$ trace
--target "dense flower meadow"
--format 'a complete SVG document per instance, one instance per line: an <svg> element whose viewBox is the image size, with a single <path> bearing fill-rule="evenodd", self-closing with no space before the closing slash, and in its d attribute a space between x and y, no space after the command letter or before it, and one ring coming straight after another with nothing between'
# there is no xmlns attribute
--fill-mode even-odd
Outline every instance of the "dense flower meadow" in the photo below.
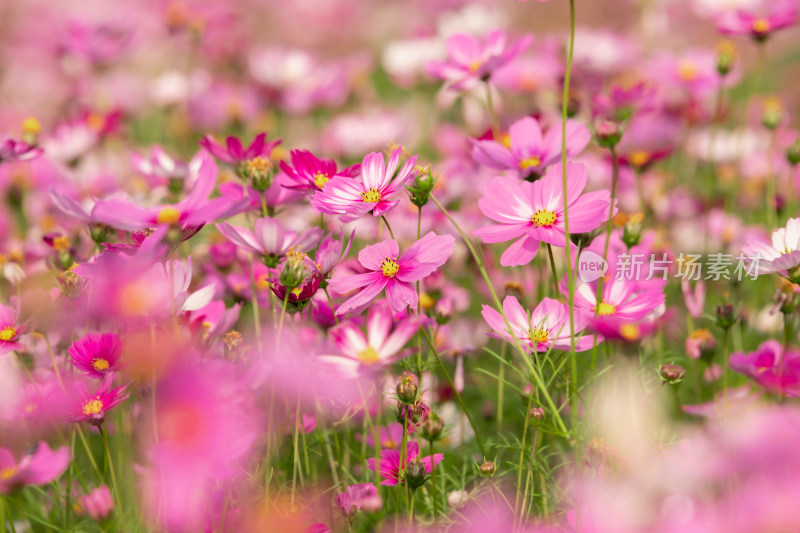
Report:
<svg viewBox="0 0 800 533"><path fill-rule="evenodd" d="M302 0L286 2L267 0L12 0L0 7L0 532L140 532L769 533L800 532L800 330L800 173L798 0Z"/></svg>

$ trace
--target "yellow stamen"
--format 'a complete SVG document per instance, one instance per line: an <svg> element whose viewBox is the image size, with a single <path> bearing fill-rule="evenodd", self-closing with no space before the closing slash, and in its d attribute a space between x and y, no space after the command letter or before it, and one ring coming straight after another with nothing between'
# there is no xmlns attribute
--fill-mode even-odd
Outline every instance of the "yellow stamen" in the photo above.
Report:
<svg viewBox="0 0 800 533"><path fill-rule="evenodd" d="M376 350L370 346L365 349L358 354L359 361L366 365L371 365L378 362L380 359L378 354Z"/></svg>
<svg viewBox="0 0 800 533"><path fill-rule="evenodd" d="M555 222L557 217L553 211L537 210L532 217L532 222L538 227L544 226L548 227L552 226Z"/></svg>
<svg viewBox="0 0 800 533"><path fill-rule="evenodd" d="M620 334L625 340L630 341L634 341L640 338L640 332L639 328L634 324L630 323L626 323L621 326L620 330Z"/></svg>
<svg viewBox="0 0 800 533"><path fill-rule="evenodd" d="M9 326L0 330L0 341L5 341L7 342L14 338L16 334L16 328Z"/></svg>
<svg viewBox="0 0 800 533"><path fill-rule="evenodd" d="M40 122L34 117L27 117L22 123L22 130L23 134L32 135L36 135L40 133L42 129Z"/></svg>
<svg viewBox="0 0 800 533"><path fill-rule="evenodd" d="M55 250L60 251L64 251L70 249L70 243L68 238L64 236L58 236L53 239L53 243L52 245Z"/></svg>
<svg viewBox="0 0 800 533"><path fill-rule="evenodd" d="M94 399L84 402L82 410L84 415L96 415L101 413L103 409L103 402L98 399Z"/></svg>
<svg viewBox="0 0 800 533"><path fill-rule="evenodd" d="M520 169L524 170L532 167L535 168L539 167L541 164L541 159L538 157L531 157L520 160L519 165Z"/></svg>
<svg viewBox="0 0 800 533"><path fill-rule="evenodd" d="M510 149L511 147L511 141L510 134L506 132L507 133L503 133L500 137L500 140L501 144Z"/></svg>
<svg viewBox="0 0 800 533"><path fill-rule="evenodd" d="M247 169L249 175L265 175L273 166L271 162L268 158L261 157L257 157L252 159L247 162Z"/></svg>
<svg viewBox="0 0 800 533"><path fill-rule="evenodd" d="M644 151L637 151L630 154L629 160L634 166L641 167L650 161L651 156L648 152Z"/></svg>
<svg viewBox="0 0 800 533"><path fill-rule="evenodd" d="M330 178L326 175L320 172L317 172L314 177L314 182L315 186L320 188L324 188L325 184L330 181Z"/></svg>
<svg viewBox="0 0 800 533"><path fill-rule="evenodd" d="M362 202L376 203L381 201L382 197L380 192L376 188L372 188L367 191L361 192Z"/></svg>
<svg viewBox="0 0 800 533"><path fill-rule="evenodd" d="M771 28L771 24L767 20L763 19L758 19L752 22L752 27L753 31L757 33L765 33L769 32Z"/></svg>
<svg viewBox="0 0 800 533"><path fill-rule="evenodd" d="M599 316L605 316L612 315L616 313L616 306L605 302L602 302L597 306L596 311Z"/></svg>
<svg viewBox="0 0 800 533"><path fill-rule="evenodd" d="M5 480L9 479L14 476L17 472L17 471L16 467L12 466L13 467L6 467L0 470L0 480Z"/></svg>
<svg viewBox="0 0 800 533"><path fill-rule="evenodd" d="M681 79L685 81L690 82L697 78L698 74L698 70L695 64L689 61L682 61L678 66L678 75Z"/></svg>
<svg viewBox="0 0 800 533"><path fill-rule="evenodd" d="M538 344L540 343L544 343L548 342L549 338L549 330L544 328L535 328L531 333L531 338L534 342Z"/></svg>
<svg viewBox="0 0 800 533"><path fill-rule="evenodd" d="M400 269L399 264L393 259L386 258L381 264L382 274L387 277L394 277Z"/></svg>
<svg viewBox="0 0 800 533"><path fill-rule="evenodd" d="M96 371L101 372L107 370L110 366L108 361L101 358L92 360L92 366Z"/></svg>
<svg viewBox="0 0 800 533"><path fill-rule="evenodd" d="M174 224L178 222L180 218L180 212L174 207L165 207L158 213L157 218L157 222L160 224Z"/></svg>
<svg viewBox="0 0 800 533"><path fill-rule="evenodd" d="M426 292L421 292L419 301L421 310L428 310L432 308L435 304L434 300Z"/></svg>

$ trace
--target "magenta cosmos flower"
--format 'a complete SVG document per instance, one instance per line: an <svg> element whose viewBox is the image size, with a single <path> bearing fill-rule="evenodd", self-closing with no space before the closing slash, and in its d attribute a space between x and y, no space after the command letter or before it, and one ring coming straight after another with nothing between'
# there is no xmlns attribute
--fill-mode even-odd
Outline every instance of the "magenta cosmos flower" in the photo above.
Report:
<svg viewBox="0 0 800 533"><path fill-rule="evenodd" d="M419 454L419 448L416 441L411 440L407 443L406 450L406 459L401 461L401 451L394 449L385 449L381 450L379 470L376 467L376 458L371 458L367 460L368 468L380 474L384 479L381 484L387 486L405 485L404 472L407 465L417 459ZM437 454L421 458L418 461L425 467L426 473L430 473L443 459L443 454Z"/></svg>
<svg viewBox="0 0 800 533"><path fill-rule="evenodd" d="M268 158L274 148L282 142L281 138L270 142L266 141L267 134L263 132L256 136L249 146L245 149L238 138L231 136L227 137L226 142L226 147L224 147L211 136L209 134L200 141L200 145L211 153L215 158L234 167L258 158Z"/></svg>
<svg viewBox="0 0 800 533"><path fill-rule="evenodd" d="M98 202L92 212L94 219L121 230L133 231L163 225L176 225L185 229L193 228L198 229L208 222L230 216L243 210L247 204L247 200L228 197L210 198L217 182L217 166L210 157L204 157L198 176L191 191L186 198L175 204L147 208L137 205L126 199L111 199Z"/></svg>
<svg viewBox="0 0 800 533"><path fill-rule="evenodd" d="M476 162L487 167L500 170L513 170L523 178L533 175L541 175L547 167L560 160L562 130L560 122L552 126L544 134L538 121L532 117L524 117L511 125L507 134L502 137L499 142L495 140L470 140L472 144L472 155ZM584 125L575 121L567 120L567 157L574 157L584 150L591 139L591 133Z"/></svg>
<svg viewBox="0 0 800 533"><path fill-rule="evenodd" d="M404 191L404 186L415 178L414 166L417 159L416 154L409 159L395 176L403 149L399 147L392 151L388 164L385 164L384 155L378 152L369 153L362 162L360 176L356 178L337 176L326 184L324 188L315 193L310 203L322 213L339 215L342 222L351 222L371 211L374 216L381 216L395 207L399 202L399 197Z"/></svg>
<svg viewBox="0 0 800 533"><path fill-rule="evenodd" d="M526 35L509 44L507 34L499 29L490 33L484 42L475 36L464 34L451 35L446 42L446 47L448 56L447 61L434 61L428 64L427 70L430 75L445 80L450 88L461 90L475 84L480 81L487 81L497 69L506 64L530 46L533 40L532 35Z"/></svg>
<svg viewBox="0 0 800 533"><path fill-rule="evenodd" d="M286 230L278 219L267 217L257 219L253 231L246 228L232 226L226 223L216 224L217 229L229 240L236 245L256 255L263 256L268 266L276 266L279 258L286 254L291 248L297 251L308 250L316 245L322 236L323 231L319 228L310 228L302 233Z"/></svg>
<svg viewBox="0 0 800 533"><path fill-rule="evenodd" d="M118 370L121 366L121 346L119 336L113 333L90 333L75 342L69 347L68 352L74 366L89 376L102 378L108 373Z"/></svg>
<svg viewBox="0 0 800 533"><path fill-rule="evenodd" d="M730 358L730 368L749 377L761 386L769 390L782 393L787 396L793 397L800 396L800 352L794 351L785 351L779 342L774 340L768 340L760 345L755 352L747 354L743 353L733 353Z"/></svg>
<svg viewBox="0 0 800 533"><path fill-rule="evenodd" d="M571 346L568 306L550 298L544 298L531 313L530 317L514 296L507 296L503 303L503 312L507 318L514 336L524 348L534 353L546 352L551 349L570 350ZM513 343L514 340L501 313L487 305L482 305L482 316L494 331L490 336ZM574 333L578 334L588 325L588 318L584 312L577 310L574 314ZM594 339L592 335L575 336L576 351L583 351L592 347Z"/></svg>
<svg viewBox="0 0 800 533"><path fill-rule="evenodd" d="M308 191L315 191L322 190L329 181L338 175L352 178L359 173L360 165L356 164L340 170L333 160L318 158L309 151L301 150L292 150L291 155L291 166L282 160L279 165L284 174L285 178L282 182L283 186L290 189Z"/></svg>
<svg viewBox="0 0 800 533"><path fill-rule="evenodd" d="M397 241L391 239L366 247L359 252L358 259L360 263L368 272L329 280L330 287L339 294L345 294L358 289L362 289L338 307L336 315L350 312L358 312L368 305L385 287L387 301L394 311L399 312L408 306L415 307L417 303L417 295L412 283L422 279L444 264L453 252L455 240L451 235L437 236L434 232L430 232L409 247L404 253L400 255Z"/></svg>
<svg viewBox="0 0 800 533"><path fill-rule="evenodd" d="M786 0L773 3L773 8L768 12L757 13L752 10L741 9L723 14L718 18L717 25L718 31L724 34L735 35L748 35L758 41L764 41L775 31L795 25L798 20L798 13L796 1Z"/></svg>
<svg viewBox="0 0 800 533"><path fill-rule="evenodd" d="M0 164L7 162L29 160L41 154L42 150L34 146L19 140L16 140L9 136L0 136Z"/></svg>
<svg viewBox="0 0 800 533"><path fill-rule="evenodd" d="M389 306L384 302L380 302L370 308L366 326L367 336L363 333L361 328L352 321L344 322L330 330L330 336L342 355L321 356L322 360L336 367L343 375L358 376L373 370L382 369L402 357L402 349L408 341L418 330L420 323L416 316L405 316L395 321Z"/></svg>
<svg viewBox="0 0 800 533"><path fill-rule="evenodd" d="M473 233L487 243L494 243L517 239L503 254L500 261L503 266L518 266L528 264L537 254L540 241L561 247L565 246L564 205L562 183L562 168L560 163L550 167L542 179L532 183L511 178L495 177L486 188L486 194L479 200L478 205L482 213L499 224L477 229ZM570 233L590 232L601 226L609 217L610 195L608 191L598 191L581 194L587 182L585 165L567 162L568 183L567 198Z"/></svg>
<svg viewBox="0 0 800 533"><path fill-rule="evenodd" d="M28 485L45 485L59 478L69 465L71 460L69 451L65 446L53 452L46 442L42 441L35 447L35 451L25 454L17 462L11 451L0 447L0 494L6 494L17 488Z"/></svg>
<svg viewBox="0 0 800 533"><path fill-rule="evenodd" d="M0 304L0 355L19 349L20 345L18 342L20 336L24 330L24 325L19 323L19 311L11 307Z"/></svg>
<svg viewBox="0 0 800 533"><path fill-rule="evenodd" d="M94 393L89 393L84 381L78 381L73 385L74 405L68 414L69 421L76 422L87 422L94 425L99 425L103 423L106 413L128 398L130 394L126 393L127 386L112 388L113 375L109 373L103 376L103 380Z"/></svg>

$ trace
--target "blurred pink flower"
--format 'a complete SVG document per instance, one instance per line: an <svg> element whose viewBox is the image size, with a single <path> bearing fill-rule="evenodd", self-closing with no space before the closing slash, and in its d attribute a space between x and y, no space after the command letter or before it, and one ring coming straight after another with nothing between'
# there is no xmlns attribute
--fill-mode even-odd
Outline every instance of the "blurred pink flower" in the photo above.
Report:
<svg viewBox="0 0 800 533"><path fill-rule="evenodd" d="M763 41L770 37L775 31L796 25L798 21L798 14L797 3L793 0L780 0L772 2L763 2L762 5L771 9L752 10L742 9L725 12L718 16L717 23L717 28L720 33L732 35L748 35L758 41Z"/></svg>
<svg viewBox="0 0 800 533"><path fill-rule="evenodd" d="M237 137L229 136L226 140L226 146L224 147L210 135L205 136L200 142L201 146L217 159L234 167L241 164L257 158L268 158L274 148L282 142L281 138L270 142L266 142L267 134L263 132L258 134L247 148L244 148L241 141Z"/></svg>
<svg viewBox="0 0 800 533"><path fill-rule="evenodd" d="M25 332L25 323L20 323L19 310L6 305L0 304L0 355L19 349L22 346L18 343L20 336Z"/></svg>
<svg viewBox="0 0 800 533"><path fill-rule="evenodd" d="M69 450L65 446L53 452L45 441L36 444L35 450L22 456L19 461L15 460L11 451L0 447L0 494L7 494L14 489L27 485L44 485L58 479L67 468L71 460Z"/></svg>
<svg viewBox="0 0 800 533"><path fill-rule="evenodd" d="M768 390L775 391L790 397L800 396L800 352L796 351L784 350L780 343L774 340L768 340L761 344L755 352L747 354L739 352L730 355L730 368L736 371L751 377L754 381Z"/></svg>
<svg viewBox="0 0 800 533"><path fill-rule="evenodd" d="M363 484L354 484L347 488L345 492L337 494L337 502L340 512L347 517L352 517L357 511L368 511L373 512L379 510L382 506L382 502L377 489L372 483L365 483Z"/></svg>
<svg viewBox="0 0 800 533"><path fill-rule="evenodd" d="M264 217L256 220L253 231L242 227L235 227L225 223L216 224L218 230L233 243L249 252L265 258L267 265L275 267L279 259L292 249L298 251L309 250L315 247L322 235L322 229L314 227L299 233L284 229L283 225L278 219L270 217Z"/></svg>
<svg viewBox="0 0 800 533"><path fill-rule="evenodd" d="M115 506L112 495L107 485L103 485L77 498L76 503L79 508L93 519L97 521L102 521L109 517L114 510Z"/></svg>
<svg viewBox="0 0 800 533"><path fill-rule="evenodd" d="M106 333L100 334L92 332L77 340L69 347L68 353L74 366L90 376L102 378L107 374L118 370L122 366L120 361L121 347L119 336L114 333Z"/></svg>

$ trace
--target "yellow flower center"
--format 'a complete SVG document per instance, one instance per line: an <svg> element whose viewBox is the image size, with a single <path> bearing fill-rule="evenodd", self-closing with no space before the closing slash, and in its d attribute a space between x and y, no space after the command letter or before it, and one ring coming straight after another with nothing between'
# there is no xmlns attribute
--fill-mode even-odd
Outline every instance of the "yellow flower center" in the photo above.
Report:
<svg viewBox="0 0 800 533"><path fill-rule="evenodd" d="M484 63L480 60L475 60L469 65L469 69L471 72L475 72L480 69L483 64Z"/></svg>
<svg viewBox="0 0 800 533"><path fill-rule="evenodd" d="M532 217L532 222L538 227L544 226L548 227L552 226L555 222L557 217L553 211L537 210Z"/></svg>
<svg viewBox="0 0 800 533"><path fill-rule="evenodd" d="M636 151L630 155L629 161L635 166L640 167L645 165L649 161L651 156L648 152L644 151Z"/></svg>
<svg viewBox="0 0 800 533"><path fill-rule="evenodd" d="M262 290L266 290L270 289L271 285L270 279L268 274L265 274L258 277L256 281L256 285L257 289Z"/></svg>
<svg viewBox="0 0 800 533"><path fill-rule="evenodd" d="M110 366L108 361L101 358L92 360L92 366L96 371L101 372L107 370Z"/></svg>
<svg viewBox="0 0 800 533"><path fill-rule="evenodd" d="M365 349L358 354L359 361L366 365L371 365L378 362L380 358L376 350L370 346Z"/></svg>
<svg viewBox="0 0 800 533"><path fill-rule="evenodd" d="M41 124L36 118L32 117L27 117L22 123L22 128L23 134L35 135L41 132L42 128Z"/></svg>
<svg viewBox="0 0 800 533"><path fill-rule="evenodd" d="M82 410L84 415L96 415L101 413L103 409L103 402L98 399L87 400L83 405Z"/></svg>
<svg viewBox="0 0 800 533"><path fill-rule="evenodd" d="M396 442L388 438L383 440L381 444L383 448L387 448L392 449L397 447L397 443Z"/></svg>
<svg viewBox="0 0 800 533"><path fill-rule="evenodd" d="M382 274L387 277L394 277L400 269L399 264L393 259L386 258L381 264Z"/></svg>
<svg viewBox="0 0 800 533"><path fill-rule="evenodd" d="M304 287L300 286L295 288L290 291L296 298L299 298L302 292L303 288Z"/></svg>
<svg viewBox="0 0 800 533"><path fill-rule="evenodd" d="M531 333L531 338L534 342L538 344L540 343L544 343L548 342L549 338L549 330L544 328L535 328Z"/></svg>
<svg viewBox="0 0 800 533"><path fill-rule="evenodd" d="M320 188L324 188L325 184L330 181L330 178L324 174L320 172L319 172L315 174L314 179L314 185Z"/></svg>
<svg viewBox="0 0 800 533"><path fill-rule="evenodd" d="M507 133L503 133L500 137L500 143L505 146L505 147L510 149L511 147L511 141L510 134L506 132Z"/></svg>
<svg viewBox="0 0 800 533"><path fill-rule="evenodd" d="M53 248L58 251L64 251L70 249L70 243L68 238L64 236L58 236L53 239Z"/></svg>
<svg viewBox="0 0 800 533"><path fill-rule="evenodd" d="M620 335L626 340L630 341L634 341L638 339L640 335L640 331L638 327L634 324L630 323L626 323L621 326L620 331Z"/></svg>
<svg viewBox="0 0 800 533"><path fill-rule="evenodd" d="M361 195L363 202L368 202L372 203L372 202L376 203L380 201L382 197L380 192L376 188L372 188L367 191L362 192Z"/></svg>
<svg viewBox="0 0 800 533"><path fill-rule="evenodd" d="M9 326L0 330L0 341L9 341L16 336L16 328Z"/></svg>
<svg viewBox="0 0 800 533"><path fill-rule="evenodd" d="M11 466L13 467L6 467L0 470L0 480L6 480L14 476L17 472L17 471L16 467Z"/></svg>
<svg viewBox="0 0 800 533"><path fill-rule="evenodd" d="M689 61L681 61L678 66L678 76L683 80L688 82L692 81L696 78L698 74L698 70L695 64Z"/></svg>
<svg viewBox="0 0 800 533"><path fill-rule="evenodd" d="M257 157L252 159L247 162L247 166L248 174L252 176L255 175L259 176L264 175L272 168L272 163L268 158L262 157Z"/></svg>
<svg viewBox="0 0 800 533"><path fill-rule="evenodd" d="M757 33L765 33L769 32L771 28L771 24L767 20L763 19L758 19L752 22L752 27L753 31Z"/></svg>
<svg viewBox="0 0 800 533"><path fill-rule="evenodd" d="M538 157L528 157L520 160L519 165L520 169L524 170L532 167L535 168L541 166L541 159Z"/></svg>
<svg viewBox="0 0 800 533"><path fill-rule="evenodd" d="M601 302L601 303L597 305L596 311L599 316L605 316L612 315L616 313L616 306L605 302Z"/></svg>
<svg viewBox="0 0 800 533"><path fill-rule="evenodd" d="M165 207L158 213L157 218L157 222L160 224L174 224L178 222L180 218L180 212L174 207Z"/></svg>
<svg viewBox="0 0 800 533"><path fill-rule="evenodd" d="M427 310L432 309L435 303L432 297L425 292L421 292L419 300L420 308L423 310Z"/></svg>

